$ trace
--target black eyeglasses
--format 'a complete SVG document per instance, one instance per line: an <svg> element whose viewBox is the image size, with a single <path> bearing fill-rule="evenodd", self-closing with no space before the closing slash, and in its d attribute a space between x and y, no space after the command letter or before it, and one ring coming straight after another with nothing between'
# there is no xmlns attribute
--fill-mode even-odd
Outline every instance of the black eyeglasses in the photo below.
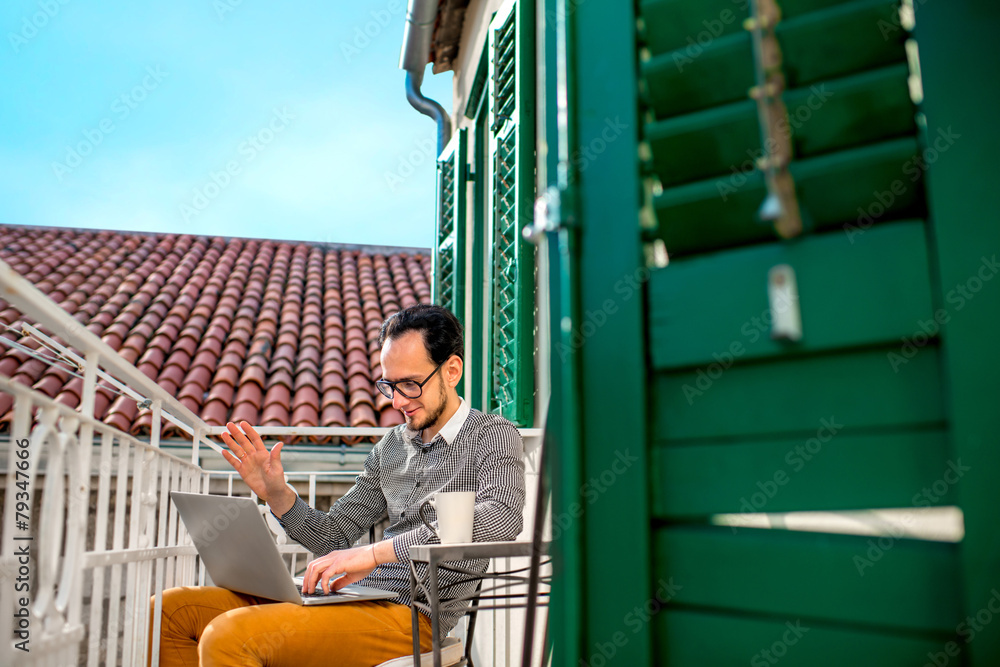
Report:
<svg viewBox="0 0 1000 667"><path fill-rule="evenodd" d="M376 386L381 393L388 398L392 399L396 390L404 397L411 399L419 398L422 394L422 388L440 368L444 362L440 362L437 366L424 380L418 383L412 380L392 381L380 380L376 381Z"/></svg>

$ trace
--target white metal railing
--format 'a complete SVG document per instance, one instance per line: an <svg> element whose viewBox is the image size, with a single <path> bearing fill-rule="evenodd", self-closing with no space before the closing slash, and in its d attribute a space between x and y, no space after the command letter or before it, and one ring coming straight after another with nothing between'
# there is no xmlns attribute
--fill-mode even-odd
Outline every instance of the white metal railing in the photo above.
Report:
<svg viewBox="0 0 1000 667"><path fill-rule="evenodd" d="M0 636L15 638L0 644L1 663L77 665L85 637L87 664L139 664L146 657L150 594L172 585L195 581L195 552L185 532L179 529L176 511L167 502L169 490L199 490L202 472L197 466L170 455L8 379L0 377L0 389L16 398L7 455L0 610ZM92 495L91 479L98 479Z"/></svg>
<svg viewBox="0 0 1000 667"><path fill-rule="evenodd" d="M199 490L203 474L196 464L198 446L209 426L9 267L0 261L0 295L36 325L28 331L61 362L71 364L83 377L83 393L78 410L57 403L37 391L0 377L0 390L15 397L9 436L0 553L0 649L1 663L78 665L86 637L86 664L143 664L148 649L149 594L162 591L164 585L194 581L195 554L168 501L169 490ZM99 378L151 406L153 420L148 444L93 419L93 408ZM157 449L164 418L191 434L194 463L183 461ZM67 347L48 336L61 338Z"/></svg>
<svg viewBox="0 0 1000 667"><path fill-rule="evenodd" d="M205 584L205 571L168 495L171 490L206 491L213 476L228 477L227 494L233 495L235 471L207 471L74 410L8 378L0 377L0 390L16 398L6 460L6 486L0 592L0 635L14 640L0 644L0 664L111 665L142 665L151 653L155 663L157 647L149 644L150 613L157 638L162 590L171 586ZM359 471L289 473L309 484L308 502L315 506L317 481L352 479ZM293 571L307 550L289 541L269 513L265 512L282 552L289 554ZM94 434L89 442L80 435L84 429ZM155 596L152 610L148 600Z"/></svg>

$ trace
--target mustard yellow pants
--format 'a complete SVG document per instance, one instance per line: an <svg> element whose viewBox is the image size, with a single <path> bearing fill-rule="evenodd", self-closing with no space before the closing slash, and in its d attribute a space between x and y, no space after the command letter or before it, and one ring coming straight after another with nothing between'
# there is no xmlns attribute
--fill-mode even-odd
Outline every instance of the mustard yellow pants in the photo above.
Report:
<svg viewBox="0 0 1000 667"><path fill-rule="evenodd" d="M274 602L216 587L184 587L165 590L163 596L159 657L160 667L313 667L371 667L393 658L413 654L411 607L385 601L366 601L306 607L289 603ZM431 650L431 630L429 618L419 613L421 652Z"/></svg>

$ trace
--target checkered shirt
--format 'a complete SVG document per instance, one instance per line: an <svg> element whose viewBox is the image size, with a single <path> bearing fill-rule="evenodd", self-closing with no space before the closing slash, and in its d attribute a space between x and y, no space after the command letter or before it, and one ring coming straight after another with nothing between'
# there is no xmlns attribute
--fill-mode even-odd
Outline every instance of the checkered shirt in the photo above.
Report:
<svg viewBox="0 0 1000 667"><path fill-rule="evenodd" d="M476 491L473 533L474 542L513 540L522 530L525 495L523 440L513 424L499 416L469 409L463 400L459 410L432 441L423 444L418 433L402 425L388 432L373 448L353 487L325 513L309 507L301 498L279 520L288 535L318 556L351 546L375 524L388 515L389 523L383 539L392 539L397 562L380 565L359 584L397 592L400 604L411 604L409 574L411 545L440 543L438 537L423 524L417 511L421 503L437 491ZM477 582L464 582L446 589L446 598L472 595ZM440 614L441 635L447 634L461 618L462 612ZM459 567L484 573L489 563L485 558L454 563ZM439 588L468 577L439 569ZM431 505L426 512L436 526L436 516ZM426 573L426 566L418 565L418 574Z"/></svg>

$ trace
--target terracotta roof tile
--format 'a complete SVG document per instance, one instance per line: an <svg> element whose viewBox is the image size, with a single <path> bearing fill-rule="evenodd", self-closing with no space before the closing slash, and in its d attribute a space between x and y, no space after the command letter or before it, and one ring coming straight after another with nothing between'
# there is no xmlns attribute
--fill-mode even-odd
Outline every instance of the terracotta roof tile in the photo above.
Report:
<svg viewBox="0 0 1000 667"><path fill-rule="evenodd" d="M366 403L362 403L352 409L350 416L350 426L359 427L373 427L377 425L374 411L370 405Z"/></svg>
<svg viewBox="0 0 1000 667"><path fill-rule="evenodd" d="M320 380L317 374L310 370L305 370L297 373L295 377L295 385L294 387L297 391L306 387L310 387L318 391L321 385Z"/></svg>
<svg viewBox="0 0 1000 667"><path fill-rule="evenodd" d="M321 406L324 409L330 405L337 404L346 410L347 404L345 391L339 387L323 390L323 396Z"/></svg>
<svg viewBox="0 0 1000 667"><path fill-rule="evenodd" d="M176 395L178 388L182 385L184 377L183 369L180 366L172 365L164 368L160 374L157 382L171 393ZM168 382L173 388L168 390Z"/></svg>
<svg viewBox="0 0 1000 667"><path fill-rule="evenodd" d="M233 386L225 382L218 382L213 384L206 397L206 401L210 401L217 398L227 404L232 404L235 393L235 390ZM252 384L248 386L256 386Z"/></svg>
<svg viewBox="0 0 1000 667"><path fill-rule="evenodd" d="M282 384L290 389L294 387L294 380L290 371L284 369L280 369L271 376L268 380L269 386L273 386L276 384Z"/></svg>
<svg viewBox="0 0 1000 667"><path fill-rule="evenodd" d="M184 380L184 386L190 385L196 387L202 391L207 391L211 383L212 373L210 368L201 366L191 368Z"/></svg>
<svg viewBox="0 0 1000 667"><path fill-rule="evenodd" d="M366 359L353 362L347 366L348 387L363 388L370 386L373 381L370 374L370 367Z"/></svg>
<svg viewBox="0 0 1000 667"><path fill-rule="evenodd" d="M223 344L220 339L212 337L204 337L201 341L198 347L198 352L207 351L211 351L217 358L222 355Z"/></svg>
<svg viewBox="0 0 1000 667"><path fill-rule="evenodd" d="M230 406L219 400L214 400L205 404L201 412L201 416L204 421L211 425L222 425L229 420Z"/></svg>
<svg viewBox="0 0 1000 667"><path fill-rule="evenodd" d="M336 404L332 404L325 407L322 412L321 419L321 425L329 427L342 427L347 426L347 415L342 405Z"/></svg>
<svg viewBox="0 0 1000 667"><path fill-rule="evenodd" d="M292 409L295 410L304 405L311 405L318 409L320 405L320 396L318 388L311 386L305 386L296 390L292 401Z"/></svg>
<svg viewBox="0 0 1000 667"><path fill-rule="evenodd" d="M275 403L264 408L261 420L262 426L285 426L290 424L290 417L288 408L285 404L279 403Z"/></svg>
<svg viewBox="0 0 1000 667"><path fill-rule="evenodd" d="M283 384L278 383L269 387L265 395L263 404L265 408L277 404L283 405L287 411L291 404L291 392L289 388Z"/></svg>
<svg viewBox="0 0 1000 667"><path fill-rule="evenodd" d="M149 342L149 347L159 349L165 353L169 352L177 335L177 330L171 327L155 335Z"/></svg>
<svg viewBox="0 0 1000 667"><path fill-rule="evenodd" d="M319 414L315 404L309 403L304 403L295 408L291 416L291 422L293 426L308 426L310 427L319 425Z"/></svg>
<svg viewBox="0 0 1000 667"><path fill-rule="evenodd" d="M226 366L220 367L214 378L218 382L226 382L235 387L239 380L240 370L234 366Z"/></svg>
<svg viewBox="0 0 1000 667"><path fill-rule="evenodd" d="M240 351L226 349L218 363L219 367L231 366L237 368L242 368L244 356Z"/></svg>
<svg viewBox="0 0 1000 667"><path fill-rule="evenodd" d="M371 406L374 406L374 400L370 393L362 389L356 389L349 392L349 407L353 410L358 404L365 403Z"/></svg>
<svg viewBox="0 0 1000 667"><path fill-rule="evenodd" d="M390 428L404 423L403 413L390 407L389 408L382 409L378 426L386 428Z"/></svg>
<svg viewBox="0 0 1000 667"><path fill-rule="evenodd" d="M121 348L118 351L120 356L130 363L135 364L138 359L140 351L138 347L127 347L123 344Z"/></svg>
<svg viewBox="0 0 1000 667"><path fill-rule="evenodd" d="M138 409L136 401L126 396L121 395L112 403L107 415L103 421L125 432L129 432L132 423L136 416Z"/></svg>
<svg viewBox="0 0 1000 667"><path fill-rule="evenodd" d="M315 386L319 387L319 382L318 378L320 370L318 361L310 359L301 359L295 371L297 379L299 375L307 374L311 378L315 377L316 379Z"/></svg>
<svg viewBox="0 0 1000 667"><path fill-rule="evenodd" d="M247 383L254 383L261 389L265 386L266 378L266 371L259 365L251 365L247 364L244 368L240 378L240 384L241 386Z"/></svg>
<svg viewBox="0 0 1000 667"><path fill-rule="evenodd" d="M174 351L182 351L192 357L197 351L199 344L199 340L196 334L192 335L187 333L193 329L197 330L196 325L190 324L181 332L181 336L174 346Z"/></svg>
<svg viewBox="0 0 1000 667"><path fill-rule="evenodd" d="M328 382L335 382L342 386L344 377L347 375L341 358L325 360L320 371L321 383L324 390L328 387ZM340 376L338 380L327 376L336 375Z"/></svg>
<svg viewBox="0 0 1000 667"><path fill-rule="evenodd" d="M210 423L221 424L230 419L264 420L270 425L297 423L304 424L371 426L400 424L402 417L371 383L381 375L376 339L382 318L405 306L429 299L430 256L293 243L174 235L9 227L0 226L0 258L34 283L83 324ZM81 397L82 381L12 349L0 349L0 373L35 387L66 405L77 406ZM99 387L94 414L121 429L144 435L150 428L151 413L106 387ZM0 300L0 323L16 326L21 314ZM37 348L37 342L5 330L0 336ZM0 394L0 416L6 411Z"/></svg>

